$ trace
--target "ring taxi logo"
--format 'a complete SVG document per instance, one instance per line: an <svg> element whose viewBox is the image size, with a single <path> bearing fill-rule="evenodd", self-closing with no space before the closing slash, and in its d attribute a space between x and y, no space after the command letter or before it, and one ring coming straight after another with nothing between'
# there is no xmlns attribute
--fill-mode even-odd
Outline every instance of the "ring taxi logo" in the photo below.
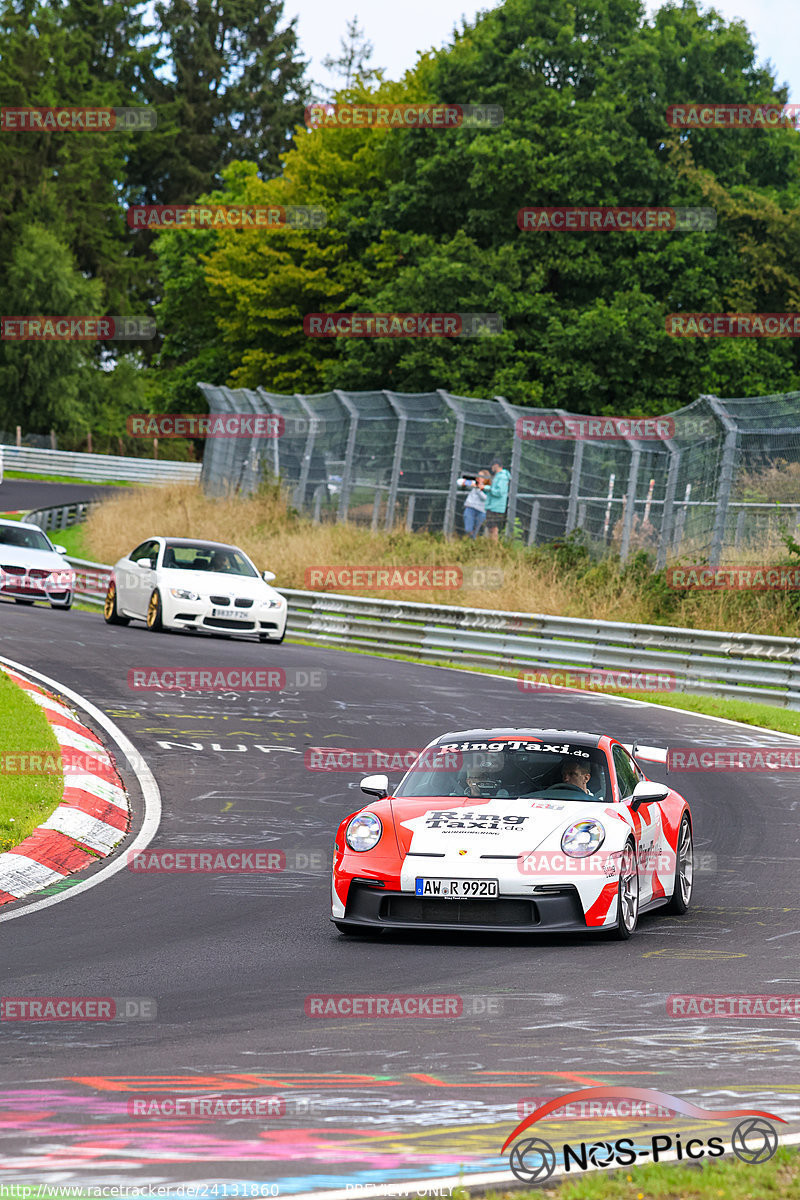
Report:
<svg viewBox="0 0 800 1200"><path fill-rule="evenodd" d="M692 1137L684 1142L680 1133L632 1137L622 1137L607 1141L563 1143L560 1152L547 1141L538 1137L530 1137L514 1145L509 1155L509 1165L514 1175L524 1183L542 1182L552 1175L560 1158L564 1173L609 1167L630 1166L641 1161L658 1162L665 1157L693 1160L720 1157L726 1152L722 1136ZM608 1086L582 1089L547 1101L518 1124L500 1149L503 1154L518 1137L538 1121L574 1102L632 1100L658 1105L696 1119L726 1120L742 1117L731 1134L730 1147L736 1157L753 1166L770 1160L778 1148L778 1135L771 1121L785 1123L784 1118L759 1110L709 1110L658 1090L632 1087ZM612 1103L610 1115L618 1115Z"/></svg>

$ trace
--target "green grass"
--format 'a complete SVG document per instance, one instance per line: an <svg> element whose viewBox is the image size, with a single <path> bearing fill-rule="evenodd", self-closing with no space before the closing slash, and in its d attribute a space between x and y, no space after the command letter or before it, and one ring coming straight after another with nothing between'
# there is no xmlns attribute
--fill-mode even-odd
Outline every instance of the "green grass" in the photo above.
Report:
<svg viewBox="0 0 800 1200"><path fill-rule="evenodd" d="M58 743L41 709L4 672L0 671L0 852L7 851L24 839L53 812L62 799L63 779L61 773L36 775L17 773L12 763L4 757L26 753L48 754L60 759Z"/></svg>
<svg viewBox="0 0 800 1200"><path fill-rule="evenodd" d="M677 1164L655 1164L616 1171L595 1171L546 1190L515 1190L511 1192L485 1192L487 1200L618 1200L800 1200L800 1162L796 1149L781 1147L768 1163L751 1166L731 1156L700 1164L699 1168ZM454 1189L453 1200L465 1200L469 1193L468 1178L462 1188Z"/></svg>
<svg viewBox="0 0 800 1200"><path fill-rule="evenodd" d="M4 478L36 481L41 482L53 482L67 484L85 484L94 487L108 486L113 487L132 487L138 485L131 481L123 480L93 480L70 476L52 475L12 471L6 470L4 474Z"/></svg>
<svg viewBox="0 0 800 1200"><path fill-rule="evenodd" d="M64 547L68 556L83 558L88 557L84 552L84 529L80 523L63 529L56 529L45 531L46 535L54 545L60 545Z"/></svg>

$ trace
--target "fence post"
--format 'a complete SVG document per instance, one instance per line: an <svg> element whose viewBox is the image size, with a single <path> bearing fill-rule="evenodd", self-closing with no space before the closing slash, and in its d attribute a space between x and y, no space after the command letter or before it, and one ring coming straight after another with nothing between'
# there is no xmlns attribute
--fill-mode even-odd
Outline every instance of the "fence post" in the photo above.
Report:
<svg viewBox="0 0 800 1200"><path fill-rule="evenodd" d="M410 493L408 500L406 518L406 530L410 533L413 529L413 523L416 495L415 493Z"/></svg>
<svg viewBox="0 0 800 1200"><path fill-rule="evenodd" d="M620 560L623 564L628 556L635 514L635 501L641 452L640 447L630 439L626 438L627 443L631 451L631 459L623 525L620 553Z"/></svg>
<svg viewBox="0 0 800 1200"><path fill-rule="evenodd" d="M295 493L294 503L301 511L304 506L317 428L316 417L304 394L295 394L299 404L308 419L309 427L304 448L299 480Z"/></svg>
<svg viewBox="0 0 800 1200"><path fill-rule="evenodd" d="M392 529L394 522L400 475L408 417L391 391L384 389L384 393L398 419L398 426L395 441L389 489L387 499L387 506L385 522L385 528L387 532Z"/></svg>
<svg viewBox="0 0 800 1200"><path fill-rule="evenodd" d="M540 510L540 501L537 499L533 501L527 543L530 547L534 542L538 531L539 514Z"/></svg>
<svg viewBox="0 0 800 1200"><path fill-rule="evenodd" d="M681 458L681 452L672 438L663 439L670 455L660 533L656 562L656 569L660 570L665 567L669 545L674 523L674 504Z"/></svg>
<svg viewBox="0 0 800 1200"><path fill-rule="evenodd" d="M580 481L584 448L584 442L576 438L574 446L572 472L566 522L566 535L576 528L578 499L580 488ZM556 410L564 416L563 410Z"/></svg>
<svg viewBox="0 0 800 1200"><path fill-rule="evenodd" d="M516 417L512 407L505 397L496 394L495 398L508 418L514 432L512 447L510 467L510 479L507 506L505 533L506 537L513 536L514 526L516 515L521 455L521 439L516 436Z"/></svg>
<svg viewBox="0 0 800 1200"><path fill-rule="evenodd" d="M723 447L722 463L719 479L719 485L709 560L709 566L718 567L723 547L727 514L732 490L739 429L718 397L707 395L701 398L706 399L714 414L718 417L726 432Z"/></svg>
<svg viewBox="0 0 800 1200"><path fill-rule="evenodd" d="M461 473L461 459L465 421L462 409L450 395L442 389L437 389L438 393L456 416L456 427L453 446L449 488L445 507L444 526L445 537L451 537L454 531L457 490L457 480Z"/></svg>
<svg viewBox="0 0 800 1200"><path fill-rule="evenodd" d="M744 524L746 513L744 508L740 508L737 518L734 543L736 551L740 548L741 544Z"/></svg>
<svg viewBox="0 0 800 1200"><path fill-rule="evenodd" d="M350 416L350 421L341 489L337 514L337 522L345 522L347 518L352 485L355 448L358 426L358 410L348 395L338 389L334 389L334 393Z"/></svg>

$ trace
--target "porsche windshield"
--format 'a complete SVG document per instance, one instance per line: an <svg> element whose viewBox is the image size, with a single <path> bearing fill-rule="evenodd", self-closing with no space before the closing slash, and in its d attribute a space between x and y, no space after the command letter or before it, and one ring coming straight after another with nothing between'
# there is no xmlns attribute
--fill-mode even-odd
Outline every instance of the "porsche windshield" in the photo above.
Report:
<svg viewBox="0 0 800 1200"><path fill-rule="evenodd" d="M394 794L399 797L479 797L487 799L522 798L608 802L612 797L605 755L601 750L581 745L561 744L554 746L531 741L499 743L456 742L431 748L425 752L404 777Z"/></svg>

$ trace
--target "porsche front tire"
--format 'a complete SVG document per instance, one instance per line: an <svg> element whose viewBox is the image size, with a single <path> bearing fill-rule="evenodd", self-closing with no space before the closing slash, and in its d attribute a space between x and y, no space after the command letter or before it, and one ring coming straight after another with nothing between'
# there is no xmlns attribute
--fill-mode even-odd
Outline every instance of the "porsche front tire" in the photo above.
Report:
<svg viewBox="0 0 800 1200"><path fill-rule="evenodd" d="M613 937L617 940L627 940L632 937L637 927L639 912L639 881L637 857L634 845L630 842L626 845L621 861L617 897L617 921L613 931Z"/></svg>
<svg viewBox="0 0 800 1200"><path fill-rule="evenodd" d="M691 824L688 814L684 813L681 823L677 841L676 862L672 897L665 909L669 913L683 915L688 909L691 898L693 885L693 842Z"/></svg>

